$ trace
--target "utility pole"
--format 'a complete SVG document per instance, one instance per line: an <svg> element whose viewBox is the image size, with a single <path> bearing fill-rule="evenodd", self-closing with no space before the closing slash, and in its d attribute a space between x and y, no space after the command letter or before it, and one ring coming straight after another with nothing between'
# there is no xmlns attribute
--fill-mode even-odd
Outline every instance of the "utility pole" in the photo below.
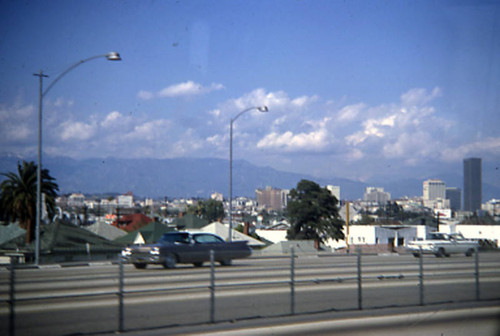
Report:
<svg viewBox="0 0 500 336"><path fill-rule="evenodd" d="M350 215L349 211L350 203L349 201L346 201L346 238L345 236L346 242L346 248L348 254L349 252L349 229Z"/></svg>
<svg viewBox="0 0 500 336"><path fill-rule="evenodd" d="M38 119L38 151L37 178L37 185L36 210L35 233L35 264L39 266L40 260L40 233L41 211L41 190L42 179L41 175L42 161L42 116L43 94L43 78L49 77L43 73L43 69L37 74L32 75L39 77L39 96Z"/></svg>

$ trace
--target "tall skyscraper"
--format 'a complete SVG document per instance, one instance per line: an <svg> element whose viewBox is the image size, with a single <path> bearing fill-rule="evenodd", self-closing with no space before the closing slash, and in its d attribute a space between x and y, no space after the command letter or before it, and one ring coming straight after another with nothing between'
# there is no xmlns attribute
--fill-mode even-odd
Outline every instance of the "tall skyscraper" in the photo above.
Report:
<svg viewBox="0 0 500 336"><path fill-rule="evenodd" d="M452 187L447 187L446 190L446 197L450 202L450 208L454 211L460 210L461 208L462 195L461 190L460 188Z"/></svg>
<svg viewBox="0 0 500 336"><path fill-rule="evenodd" d="M481 209L482 197L482 177L481 158L468 158L464 160L464 200L463 205L465 211L471 211L473 212Z"/></svg>

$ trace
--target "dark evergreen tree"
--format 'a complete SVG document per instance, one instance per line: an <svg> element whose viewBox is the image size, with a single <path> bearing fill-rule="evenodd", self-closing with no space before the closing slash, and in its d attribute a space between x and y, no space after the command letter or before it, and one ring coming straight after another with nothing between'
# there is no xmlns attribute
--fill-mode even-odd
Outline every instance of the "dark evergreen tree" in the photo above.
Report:
<svg viewBox="0 0 500 336"><path fill-rule="evenodd" d="M308 239L315 240L319 243L331 238L338 240L344 238L344 234L342 230L344 222L339 215L338 200L326 188L322 188L314 182L307 180L302 180L298 183L296 188L290 191L290 198L286 210L286 216L290 222L291 226L287 233L287 239L291 240L296 239Z"/></svg>

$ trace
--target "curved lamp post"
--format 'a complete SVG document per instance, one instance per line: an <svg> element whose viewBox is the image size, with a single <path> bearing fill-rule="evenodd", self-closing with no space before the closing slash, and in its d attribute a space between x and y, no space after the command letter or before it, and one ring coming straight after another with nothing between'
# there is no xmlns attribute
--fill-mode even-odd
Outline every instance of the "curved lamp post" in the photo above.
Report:
<svg viewBox="0 0 500 336"><path fill-rule="evenodd" d="M43 98L52 87L66 74L78 66L88 61L99 58L104 57L108 60L113 61L120 61L121 58L118 52L110 52L109 53L90 57L79 61L68 68L52 81L47 88L43 91L43 78L49 76L44 74L42 69L39 73L33 75L39 77L39 95L38 118L38 154L37 177L37 188L36 211L35 245L35 262L38 266L40 257L40 233L41 211L41 186L42 146L42 112Z"/></svg>
<svg viewBox="0 0 500 336"><path fill-rule="evenodd" d="M232 223L232 148L233 128L233 124L236 119L246 112L256 109L260 112L268 112L268 107L264 105L263 106L251 107L244 110L239 113L233 118L231 119L230 124L230 152L229 183L229 239L228 239L230 243L232 240L232 228L233 230Z"/></svg>

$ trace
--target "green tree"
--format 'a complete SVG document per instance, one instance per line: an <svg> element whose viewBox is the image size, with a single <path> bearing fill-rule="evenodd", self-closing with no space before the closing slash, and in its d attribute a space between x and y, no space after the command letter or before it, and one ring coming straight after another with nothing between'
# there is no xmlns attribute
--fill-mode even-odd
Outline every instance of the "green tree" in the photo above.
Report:
<svg viewBox="0 0 500 336"><path fill-rule="evenodd" d="M33 162L22 161L22 165L18 163L17 174L12 172L8 173L2 173L7 179L0 184L0 208L2 218L8 221L19 221L21 227L26 230L26 242L29 243L34 239L35 234L34 229L36 222L37 179L37 165ZM53 177L51 177L47 169L42 169L41 175L42 179L41 192L45 197L45 204L49 218L53 217L55 213L55 201L56 193L59 189Z"/></svg>
<svg viewBox="0 0 500 336"><path fill-rule="evenodd" d="M371 217L367 214L366 213L362 213L361 216L361 218L355 222L355 224L360 225L366 225L373 224L375 221L375 219Z"/></svg>
<svg viewBox="0 0 500 336"><path fill-rule="evenodd" d="M196 205L191 206L187 209L188 213L193 213L211 223L215 221L221 221L224 217L224 207L222 202L212 199L202 200L198 201Z"/></svg>
<svg viewBox="0 0 500 336"><path fill-rule="evenodd" d="M330 238L338 240L344 238L344 234L342 230L344 222L339 215L338 200L326 188L322 188L314 182L307 180L302 180L298 183L296 188L290 191L290 198L286 210L286 216L290 222L291 226L287 233L287 239L313 239L319 243L325 241Z"/></svg>

